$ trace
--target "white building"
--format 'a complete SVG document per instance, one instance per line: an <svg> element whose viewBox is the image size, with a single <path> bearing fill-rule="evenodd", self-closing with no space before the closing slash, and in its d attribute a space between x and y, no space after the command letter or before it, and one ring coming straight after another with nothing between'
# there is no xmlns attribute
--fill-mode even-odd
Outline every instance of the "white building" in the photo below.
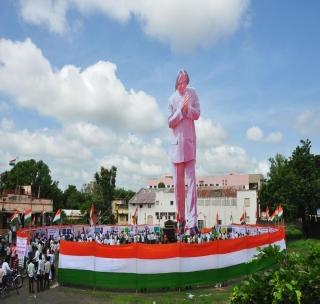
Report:
<svg viewBox="0 0 320 304"><path fill-rule="evenodd" d="M243 214L246 214L246 224L255 224L257 211L257 194L256 190L216 189L209 189L198 189L198 225L200 228L205 227L211 227L218 223L223 225L232 223L236 223L240 224L240 219ZM146 189L142 188L129 202L129 219L130 223L164 226L164 222L170 219L175 221L176 217L176 208L173 188L151 189Z"/></svg>

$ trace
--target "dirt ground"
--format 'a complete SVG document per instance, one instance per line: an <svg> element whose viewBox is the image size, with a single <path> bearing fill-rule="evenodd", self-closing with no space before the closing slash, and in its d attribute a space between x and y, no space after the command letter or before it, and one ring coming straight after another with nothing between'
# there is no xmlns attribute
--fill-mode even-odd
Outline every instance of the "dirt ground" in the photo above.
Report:
<svg viewBox="0 0 320 304"><path fill-rule="evenodd" d="M178 291L151 293L120 292L112 291L105 291L71 287L59 286L58 283L53 282L50 288L44 291L38 293L30 294L28 290L28 278L26 278L22 287L17 295L16 290L11 290L5 298L0 299L0 304L4 303L13 304L66 304L99 304L106 303L125 304L129 303L136 304L143 304L148 303L152 304L191 303L228 303L229 288L210 288Z"/></svg>

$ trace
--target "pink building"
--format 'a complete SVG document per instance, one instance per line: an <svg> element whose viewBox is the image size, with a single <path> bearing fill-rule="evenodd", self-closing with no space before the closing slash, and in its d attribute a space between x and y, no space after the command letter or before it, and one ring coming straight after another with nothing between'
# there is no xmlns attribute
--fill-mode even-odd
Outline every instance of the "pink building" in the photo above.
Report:
<svg viewBox="0 0 320 304"><path fill-rule="evenodd" d="M197 187L213 187L218 189L223 188L235 188L243 190L255 189L256 190L260 189L261 182L263 178L263 174L243 174L231 173L227 175L215 176L198 176L196 179ZM163 183L166 188L173 188L173 176L170 174L166 174L159 178L149 179L147 183L148 188L158 188L159 183Z"/></svg>

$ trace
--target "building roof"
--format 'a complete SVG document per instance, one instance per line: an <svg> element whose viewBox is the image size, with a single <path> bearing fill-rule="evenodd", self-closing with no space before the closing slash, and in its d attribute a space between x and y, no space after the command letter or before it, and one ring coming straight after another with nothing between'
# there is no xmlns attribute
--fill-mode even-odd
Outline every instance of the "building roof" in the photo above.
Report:
<svg viewBox="0 0 320 304"><path fill-rule="evenodd" d="M136 203L140 204L155 203L156 196L156 192L155 189L146 189L142 188L133 196L129 202L129 204L133 204Z"/></svg>

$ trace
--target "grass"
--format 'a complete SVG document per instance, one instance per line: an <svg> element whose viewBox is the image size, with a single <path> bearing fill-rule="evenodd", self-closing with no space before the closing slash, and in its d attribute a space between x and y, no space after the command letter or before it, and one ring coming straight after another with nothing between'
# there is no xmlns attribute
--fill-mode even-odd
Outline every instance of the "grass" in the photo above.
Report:
<svg viewBox="0 0 320 304"><path fill-rule="evenodd" d="M224 304L229 303L229 295L230 297L232 286L221 288L202 288L186 290L176 291L153 292L143 293L137 293L117 292L93 290L81 290L69 287L67 293L75 293L81 294L84 296L89 296L93 299L94 303L103 303L110 303L121 304L128 303L133 304L135 303L148 304L152 303L157 304L186 303L201 303L206 304L213 303Z"/></svg>

